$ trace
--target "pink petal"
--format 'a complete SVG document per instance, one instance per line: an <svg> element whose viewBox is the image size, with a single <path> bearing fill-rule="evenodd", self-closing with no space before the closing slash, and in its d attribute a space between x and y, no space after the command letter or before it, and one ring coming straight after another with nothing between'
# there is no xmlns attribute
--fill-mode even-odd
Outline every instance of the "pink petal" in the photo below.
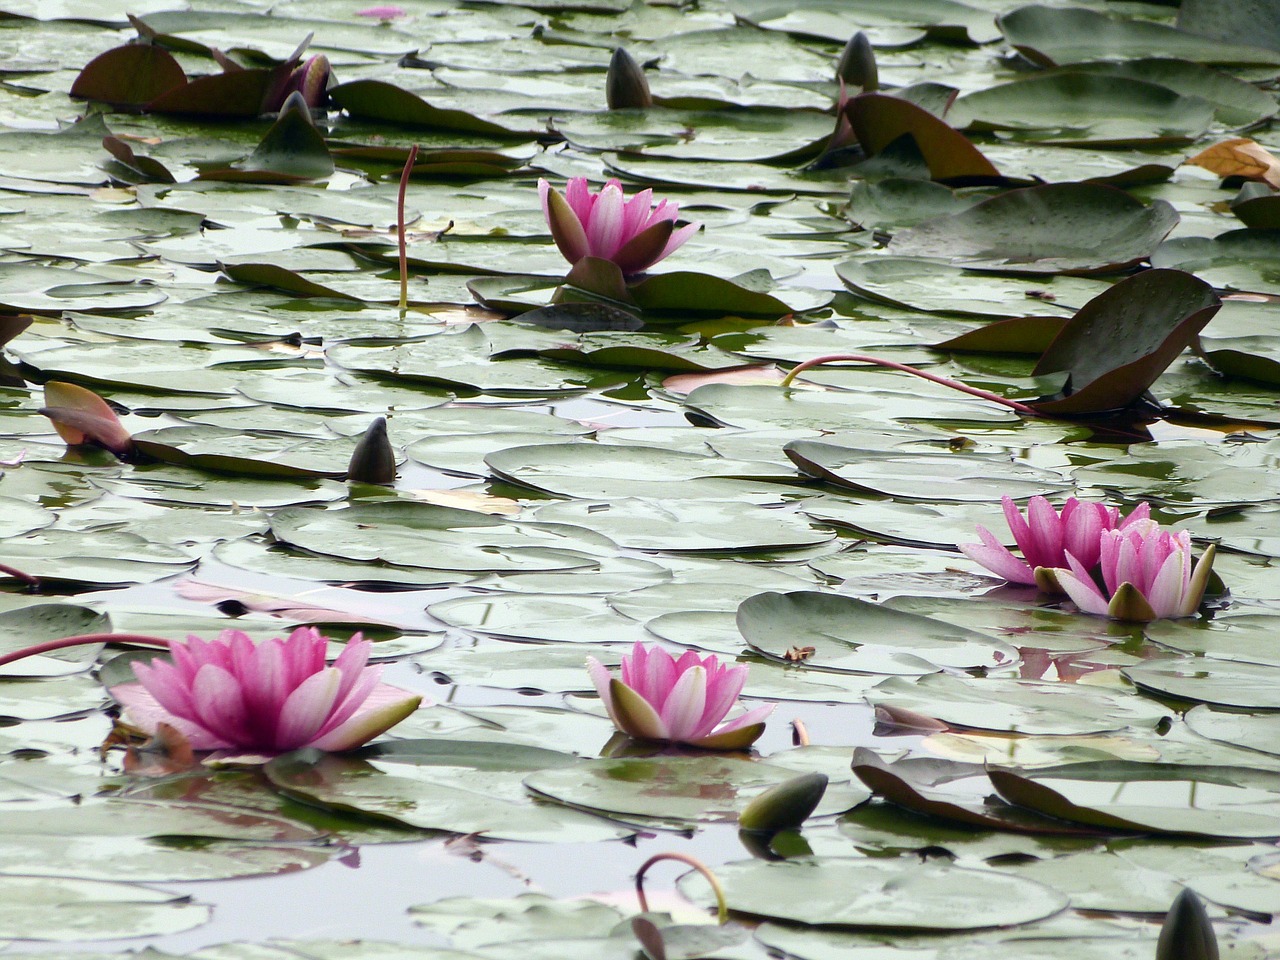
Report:
<svg viewBox="0 0 1280 960"><path fill-rule="evenodd" d="M748 676L748 668L744 665L737 665L730 667L720 665L714 676L709 677L705 708L693 735L696 738L710 734L735 704Z"/></svg>
<svg viewBox="0 0 1280 960"><path fill-rule="evenodd" d="M221 749L233 746L231 742L221 739L204 727L182 717L176 716L164 708L148 690L139 683L126 683L110 688L111 695L124 709L124 719L133 726L151 735L156 734L158 723L166 723L178 730L188 741L194 750L206 750Z"/></svg>
<svg viewBox="0 0 1280 960"><path fill-rule="evenodd" d="M1188 553L1176 549L1166 558L1153 578L1149 589L1143 592L1157 619L1182 616L1183 599L1190 579L1190 565Z"/></svg>
<svg viewBox="0 0 1280 960"><path fill-rule="evenodd" d="M623 193L619 186L607 185L597 197L588 222L585 225L589 254L606 259L611 259L624 242L624 206Z"/></svg>
<svg viewBox="0 0 1280 960"><path fill-rule="evenodd" d="M277 723L271 732L274 740L273 747L282 750L295 749L310 743L322 729L333 708L342 679L341 673L333 668L327 668L309 677L293 691L283 705Z"/></svg>
<svg viewBox="0 0 1280 960"><path fill-rule="evenodd" d="M771 715L776 707L776 703L767 703L752 709L722 726L713 732L717 735L732 732L755 723L759 723Z"/></svg>
<svg viewBox="0 0 1280 960"><path fill-rule="evenodd" d="M379 684L366 697L359 711L341 724L311 742L308 746L327 751L342 751L358 747L391 728L416 710L422 699L419 695L409 693L399 688L386 684Z"/></svg>
<svg viewBox="0 0 1280 960"><path fill-rule="evenodd" d="M977 526L977 532L984 544L959 544L959 549L968 557L1009 582L1033 585L1035 581L1034 572L1028 564L1015 556L1001 544L985 527Z"/></svg>
<svg viewBox="0 0 1280 960"><path fill-rule="evenodd" d="M1059 586L1072 602L1082 611L1096 616L1108 616L1108 602L1087 571L1069 552L1066 556L1070 569L1057 568L1054 572Z"/></svg>
<svg viewBox="0 0 1280 960"><path fill-rule="evenodd" d="M702 228L702 223L696 221L674 231L659 255L652 263L657 263L664 259L681 246Z"/></svg>
<svg viewBox="0 0 1280 960"><path fill-rule="evenodd" d="M1022 545L1023 553L1028 565L1033 568L1039 566L1054 567L1060 564L1063 558L1063 543L1061 523L1057 512L1049 502L1042 496L1031 497L1027 511L1027 522L1029 530L1029 542Z"/></svg>
<svg viewBox="0 0 1280 960"><path fill-rule="evenodd" d="M699 664L686 669L680 676L660 710L660 716L667 729L667 736L674 741L684 741L694 736L706 706L707 676L705 668Z"/></svg>
<svg viewBox="0 0 1280 960"><path fill-rule="evenodd" d="M225 667L206 662L197 673L191 690L197 711L195 721L219 738L237 745L258 745L263 732L259 725L250 723L239 683Z"/></svg>
<svg viewBox="0 0 1280 960"><path fill-rule="evenodd" d="M618 726L619 722L613 703L610 688L612 677L608 669L598 659L588 656L587 661L587 667L588 673L611 720Z"/></svg>

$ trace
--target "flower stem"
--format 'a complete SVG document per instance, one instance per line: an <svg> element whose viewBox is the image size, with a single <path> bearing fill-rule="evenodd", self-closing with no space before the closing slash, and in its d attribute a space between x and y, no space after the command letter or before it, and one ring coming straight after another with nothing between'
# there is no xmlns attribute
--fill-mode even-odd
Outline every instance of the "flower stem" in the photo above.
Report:
<svg viewBox="0 0 1280 960"><path fill-rule="evenodd" d="M55 650L77 646L115 642L139 644L168 648L171 642L166 639L147 635L123 633L102 633L78 635L41 642L0 656L0 666L4 665L32 656L46 653Z"/></svg>
<svg viewBox="0 0 1280 960"><path fill-rule="evenodd" d="M664 852L651 856L637 871L635 882L636 893L642 912L649 912L649 906L643 887L643 879L647 870L656 863L666 860L675 860L689 865L703 876L709 883L716 897L718 908L718 922L722 925L728 921L728 908L721 884L713 872L699 860L689 855L676 852Z"/></svg>
<svg viewBox="0 0 1280 960"><path fill-rule="evenodd" d="M869 355L855 354L834 354L822 356L805 361L792 368L781 382L780 386L789 387L799 373L814 367L837 361L844 361L868 363L911 374L941 385L1002 405L1028 416L1041 416L1034 408L1025 404L1005 398L993 393L901 363Z"/></svg>
<svg viewBox="0 0 1280 960"><path fill-rule="evenodd" d="M397 225L400 280L400 295L399 308L404 311L407 307L408 285L406 230L405 217L405 204L408 181L419 151L418 145L414 144L410 150L400 178L397 207Z"/></svg>
<svg viewBox="0 0 1280 960"><path fill-rule="evenodd" d="M38 588L41 583L38 577L17 569L6 564L0 563L0 573L23 582L33 588Z"/></svg>

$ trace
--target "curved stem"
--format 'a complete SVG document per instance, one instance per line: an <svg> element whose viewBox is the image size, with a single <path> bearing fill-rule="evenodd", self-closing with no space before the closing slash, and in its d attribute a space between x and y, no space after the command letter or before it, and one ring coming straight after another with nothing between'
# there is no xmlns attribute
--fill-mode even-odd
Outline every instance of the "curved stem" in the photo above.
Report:
<svg viewBox="0 0 1280 960"><path fill-rule="evenodd" d="M643 887L643 879L647 870L656 863L666 860L675 860L686 864L701 874L709 883L716 897L718 908L718 922L722 925L728 921L728 906L720 882L713 872L704 863L689 855L676 852L664 852L651 856L637 871L635 882L636 893L642 912L648 912L649 906Z"/></svg>
<svg viewBox="0 0 1280 960"><path fill-rule="evenodd" d="M41 582L38 577L17 569L6 564L0 563L0 573L12 578L19 580L34 588L38 588Z"/></svg>
<svg viewBox="0 0 1280 960"><path fill-rule="evenodd" d="M77 646L115 642L139 644L169 648L170 640L149 635L122 633L102 633L78 635L41 642L0 656L0 666L4 665L32 656L46 653L55 650Z"/></svg>
<svg viewBox="0 0 1280 960"><path fill-rule="evenodd" d="M780 385L784 387L790 386L796 376L805 370L831 362L844 361L868 363L911 374L941 385L1002 405L1028 416L1041 416L1034 408L1022 403L1005 398L993 393L901 363L868 355L856 354L834 354L817 357L799 364L784 377Z"/></svg>
<svg viewBox="0 0 1280 960"><path fill-rule="evenodd" d="M397 225L400 279L400 295L399 308L404 311L407 307L408 285L405 204L408 181L418 154L418 145L414 144L410 150L400 178L397 205Z"/></svg>

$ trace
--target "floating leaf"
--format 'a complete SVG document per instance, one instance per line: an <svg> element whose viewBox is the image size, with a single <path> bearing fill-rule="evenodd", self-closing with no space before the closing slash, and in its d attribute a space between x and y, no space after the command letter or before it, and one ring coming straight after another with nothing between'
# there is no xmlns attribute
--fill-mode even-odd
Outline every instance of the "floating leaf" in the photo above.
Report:
<svg viewBox="0 0 1280 960"><path fill-rule="evenodd" d="M968 185L976 183L1004 182L999 172L968 139L944 121L918 106L900 98L878 93L868 93L850 99L845 111L859 142L869 156L873 157L887 150L904 138L910 138L926 164L931 178L939 181Z"/></svg>
<svg viewBox="0 0 1280 960"><path fill-rule="evenodd" d="M988 870L974 870L909 859L884 860L825 857L816 859L778 862L744 861L723 865L716 870L731 909L752 915L817 926L891 930L948 932L1017 925L1049 917L1068 906L1068 897L1048 887ZM702 900L707 899L695 874L689 874L680 881L681 890Z"/></svg>
<svg viewBox="0 0 1280 960"><path fill-rule="evenodd" d="M1062 398L1037 401L1036 408L1050 414L1084 414L1122 408L1137 400L1191 343L1222 305L1210 285L1183 271L1152 269L1120 281L1087 304L1067 322L1037 363L1033 376L1062 371L1069 373Z"/></svg>
<svg viewBox="0 0 1280 960"><path fill-rule="evenodd" d="M896 255L944 258L967 269L1019 273L1102 273L1122 271L1146 259L1178 222L1178 215L1168 203L1158 200L1148 206L1117 188L1085 183L1061 183L1018 189L997 195L959 213L929 221L897 234L889 246Z"/></svg>

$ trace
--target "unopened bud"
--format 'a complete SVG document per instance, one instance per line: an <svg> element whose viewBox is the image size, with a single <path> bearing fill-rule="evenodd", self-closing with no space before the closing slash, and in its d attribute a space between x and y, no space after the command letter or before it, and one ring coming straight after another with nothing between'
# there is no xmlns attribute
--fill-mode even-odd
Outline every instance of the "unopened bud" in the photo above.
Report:
<svg viewBox="0 0 1280 960"><path fill-rule="evenodd" d="M836 71L837 79L842 79L848 86L860 88L860 92L871 92L878 89L878 71L874 51L869 40L863 31L858 31L850 39L844 47L837 63Z"/></svg>
<svg viewBox="0 0 1280 960"><path fill-rule="evenodd" d="M351 481L376 484L392 484L396 476L395 454L388 437L386 418L378 417L369 426L357 445L349 463L347 480Z"/></svg>
<svg viewBox="0 0 1280 960"><path fill-rule="evenodd" d="M613 52L606 79L606 101L609 109L646 108L653 106L653 100L643 70L633 57L620 47Z"/></svg>
<svg viewBox="0 0 1280 960"><path fill-rule="evenodd" d="M1219 954L1217 940L1203 903L1193 890L1184 887L1175 899L1167 915L1159 936L1155 955L1157 960L1218 960Z"/></svg>
<svg viewBox="0 0 1280 960"><path fill-rule="evenodd" d="M828 776L818 773L801 775L778 784L762 793L749 802L739 817L739 830L758 832L772 832L799 827L814 811L824 795L828 782Z"/></svg>

